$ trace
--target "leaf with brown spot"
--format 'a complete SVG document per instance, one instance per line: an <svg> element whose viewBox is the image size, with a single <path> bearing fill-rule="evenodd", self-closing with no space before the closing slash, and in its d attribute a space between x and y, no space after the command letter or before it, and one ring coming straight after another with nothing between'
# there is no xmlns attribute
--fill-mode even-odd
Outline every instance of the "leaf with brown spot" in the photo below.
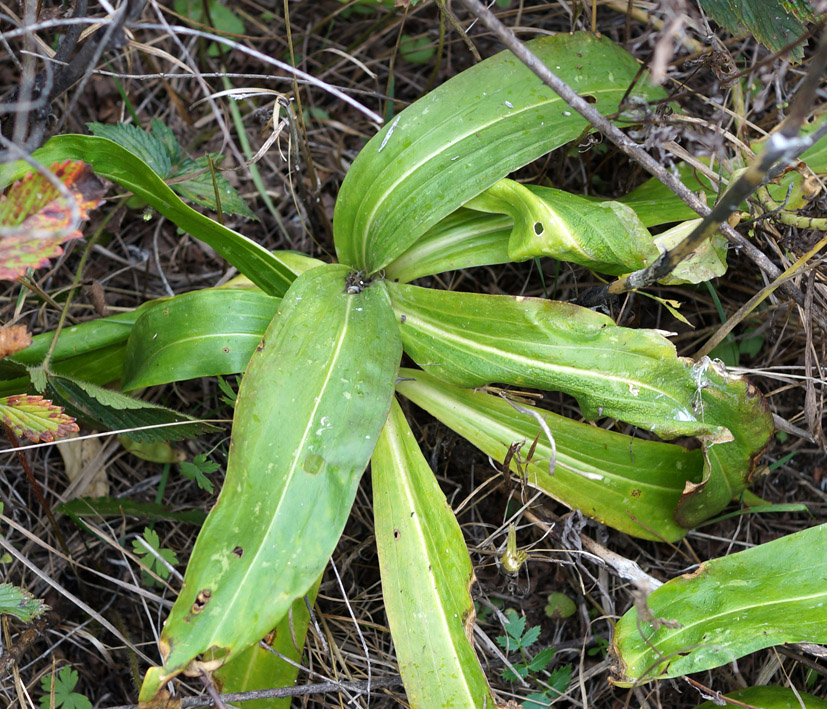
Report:
<svg viewBox="0 0 827 709"><path fill-rule="evenodd" d="M82 236L79 228L80 222L88 218L88 212L99 205L104 191L102 183L83 162L73 162L68 160L51 166L52 175L64 185L74 199L74 204L68 202L56 185L41 173L32 173L12 185L6 195L0 197L0 280L13 280L24 274L28 268L36 268L46 265L50 259L63 254L61 243Z"/></svg>
<svg viewBox="0 0 827 709"><path fill-rule="evenodd" d="M0 420L18 436L24 436L34 442L50 442L67 436L79 430L74 418L65 414L60 406L55 405L49 400L37 395L28 395L23 394L4 397L0 397Z"/></svg>

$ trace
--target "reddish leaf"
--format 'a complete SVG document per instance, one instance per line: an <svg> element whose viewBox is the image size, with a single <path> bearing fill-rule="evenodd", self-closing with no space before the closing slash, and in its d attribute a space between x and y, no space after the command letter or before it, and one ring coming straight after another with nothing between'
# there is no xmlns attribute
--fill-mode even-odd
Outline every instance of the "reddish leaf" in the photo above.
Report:
<svg viewBox="0 0 827 709"><path fill-rule="evenodd" d="M28 347L32 342L32 338L25 325L9 325L0 327L0 359L16 353Z"/></svg>
<svg viewBox="0 0 827 709"><path fill-rule="evenodd" d="M5 397L0 397L0 420L19 436L24 436L35 442L50 442L66 436L79 430L74 418L65 414L62 408L41 396L24 394Z"/></svg>
<svg viewBox="0 0 827 709"><path fill-rule="evenodd" d="M63 253L60 243L80 237L79 222L88 218L88 212L100 204L104 186L87 165L69 160L51 166L51 172L68 190L74 198L74 204L68 202L58 188L41 173L33 173L12 185L5 196L0 196L0 280L14 280L25 272L27 268L36 268L46 265L50 259Z"/></svg>

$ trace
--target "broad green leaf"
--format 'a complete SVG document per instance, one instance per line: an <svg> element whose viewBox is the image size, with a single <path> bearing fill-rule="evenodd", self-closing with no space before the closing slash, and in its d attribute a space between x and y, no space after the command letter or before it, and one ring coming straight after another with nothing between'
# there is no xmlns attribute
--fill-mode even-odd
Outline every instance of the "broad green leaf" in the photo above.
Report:
<svg viewBox="0 0 827 709"><path fill-rule="evenodd" d="M10 615L25 623L30 623L49 609L45 603L24 589L8 583L0 583L0 615Z"/></svg>
<svg viewBox="0 0 827 709"><path fill-rule="evenodd" d="M294 684L299 671L298 667L255 644L215 671L214 676L224 693L269 689L275 687L288 687ZM269 646L295 663L301 663L303 649L310 621L308 606L314 604L321 579L321 575L305 596L295 600L288 613L265 639ZM290 709L291 697L253 700L243 703L251 709Z"/></svg>
<svg viewBox="0 0 827 709"><path fill-rule="evenodd" d="M163 666L149 669L140 695L147 701L172 677L185 669L198 655L212 648L226 651L229 659L266 635L284 616L294 601L306 593L322 571L341 534L362 475L389 411L401 348L385 285L378 281L355 293L347 293L348 267L328 264L303 273L289 290L246 371L238 394L225 484L218 501L198 537L181 592L161 635Z"/></svg>
<svg viewBox="0 0 827 709"><path fill-rule="evenodd" d="M54 163L51 168L53 177L62 184L73 200L70 204L54 183L40 172L27 174L24 179L12 185L6 194L0 194L0 280L15 280L30 268L34 269L47 265L50 259L63 254L62 243L82 237L79 224L89 218L88 212L99 205L104 192L101 183L83 162L64 161Z"/></svg>
<svg viewBox="0 0 827 709"><path fill-rule="evenodd" d="M156 404L152 404L130 396L86 382L59 375L47 375L49 394L63 406L67 413L98 428L127 432L136 441L178 440L196 436L214 427L188 416Z"/></svg>
<svg viewBox="0 0 827 709"><path fill-rule="evenodd" d="M242 372L277 310L280 299L268 296L260 292L232 289L210 289L185 294L156 302L156 306L143 313L135 323L127 345L122 384L124 390L201 377Z"/></svg>
<svg viewBox="0 0 827 709"><path fill-rule="evenodd" d="M424 409L497 461L504 461L509 448L514 442L527 441L521 452L524 457L539 432L540 436L533 458L524 476L526 483L570 507L581 510L583 514L626 533L642 538L675 541L687 532L673 521L673 512L687 480L700 478L703 462L700 451L689 451L679 446L630 437L574 421L542 409L534 409L549 427L556 445L556 462L552 475L548 471L552 452L546 435L535 416L517 411L502 397L447 385L424 371L401 369L397 391ZM510 469L519 474L518 460L513 458Z"/></svg>
<svg viewBox="0 0 827 709"><path fill-rule="evenodd" d="M508 252L511 260L519 262L540 256L545 256L578 264L604 273L618 275L646 267L658 257L660 251L654 246L652 237L631 208L617 201L599 202L561 190L537 186L529 187L505 178L465 204L467 208L485 212L505 214L512 218L514 225L509 241Z"/></svg>
<svg viewBox="0 0 827 709"><path fill-rule="evenodd" d="M7 426L18 436L24 436L30 440L36 442L40 441L49 442L65 437L72 433L77 433L79 429L73 417L64 413L60 406L54 404L41 396L21 394L7 397L0 397L0 422Z"/></svg>
<svg viewBox="0 0 827 709"><path fill-rule="evenodd" d="M79 135L60 135L52 138L41 148L33 153L33 158L47 164L66 159L82 160L89 164L97 174L113 181L142 198L161 214L183 230L212 247L225 259L247 276L267 294L279 296L285 292L297 274L277 256L246 237L197 212L185 204L146 163L121 146L104 138ZM3 167L0 171L0 186L29 172L31 167L21 160Z"/></svg>
<svg viewBox="0 0 827 709"><path fill-rule="evenodd" d="M635 607L627 612L616 625L611 650L616 660L617 683L626 685L698 672L726 664L754 651L784 643L827 643L827 583L827 556L824 552L827 541L827 525L821 525L744 551L704 563L695 572L673 579L650 594L647 601L654 618L675 621L654 630L651 623L639 617Z"/></svg>
<svg viewBox="0 0 827 709"><path fill-rule="evenodd" d="M827 701L807 693L793 690L785 687L773 686L756 686L724 694L724 698L733 700L742 704L726 703L738 706L747 705L764 709L827 709ZM713 709L721 705L709 700L698 706L697 709Z"/></svg>
<svg viewBox="0 0 827 709"><path fill-rule="evenodd" d="M502 52L459 74L399 114L368 143L355 160L342 185L334 215L334 233L338 259L370 274L383 268L410 247L430 227L512 171L578 137L589 126L510 52ZM592 98L603 115L614 114L640 69L634 58L609 40L586 33L561 34L529 41L526 45L581 95ZM646 100L664 98L662 89L649 87L645 79L636 83L634 92Z"/></svg>
<svg viewBox="0 0 827 709"><path fill-rule="evenodd" d="M689 484L675 514L680 524L689 528L718 512L747 486L756 463L773 430L771 415L762 397L748 381L705 358L698 362L676 356L675 347L656 331L618 328L610 318L578 306L541 299L446 292L388 283L405 350L419 366L443 381L467 388L497 383L560 391L575 396L586 419L593 420L609 416L638 426L667 439L689 434L703 437L709 462L701 482Z"/></svg>
<svg viewBox="0 0 827 709"><path fill-rule="evenodd" d="M386 276L389 280L409 282L421 277L458 269L509 262L508 243L514 222L507 215L489 214L461 208L433 226L406 251L385 268Z"/></svg>
<svg viewBox="0 0 827 709"><path fill-rule="evenodd" d="M154 172L162 179L168 178L172 170L173 158L176 152L174 146L170 144L168 138L173 137L171 131L163 136L166 140L161 140L152 133L144 130L137 125L121 123L115 124L104 124L96 122L89 122L86 126L94 136L107 139L119 145L143 161Z"/></svg>
<svg viewBox="0 0 827 709"><path fill-rule="evenodd" d="M105 498L76 498L56 506L54 510L75 517L97 517L101 518L131 516L139 519L154 520L172 520L200 526L206 518L206 513L198 509L183 511L176 511L165 505L137 501L126 498L103 497Z"/></svg>
<svg viewBox="0 0 827 709"><path fill-rule="evenodd" d="M439 707L494 707L495 703L474 650L473 637L475 614L470 590L475 578L465 541L458 523L421 451L398 403L394 402L371 463L376 541L378 551L385 609L408 701L413 709Z"/></svg>

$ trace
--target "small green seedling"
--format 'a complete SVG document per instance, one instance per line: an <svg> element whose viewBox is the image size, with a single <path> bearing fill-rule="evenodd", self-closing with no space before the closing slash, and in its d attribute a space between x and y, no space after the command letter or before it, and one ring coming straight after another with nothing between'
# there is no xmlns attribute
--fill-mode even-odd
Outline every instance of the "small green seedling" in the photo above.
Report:
<svg viewBox="0 0 827 709"><path fill-rule="evenodd" d="M215 472L219 469L220 465L213 461L209 460L205 452L194 457L192 462L184 462L180 463L180 473L191 480L195 481L199 488L211 494L214 492L214 486L211 480L205 476Z"/></svg>
<svg viewBox="0 0 827 709"><path fill-rule="evenodd" d="M41 688L45 693L40 699L40 709L91 709L92 705L91 701L84 695L74 691L78 681L78 673L69 666L63 666L55 675L49 674L41 678ZM54 691L54 702L52 705L52 691Z"/></svg>
<svg viewBox="0 0 827 709"><path fill-rule="evenodd" d="M135 539L132 543L134 553L142 559L148 569L165 581L170 575L170 568L157 557L159 556L173 567L179 563L175 552L170 549L161 547L160 541L157 532L147 526L144 530L142 539ZM148 571L142 571L142 582L147 586L161 585ZM157 553L152 553L147 546Z"/></svg>

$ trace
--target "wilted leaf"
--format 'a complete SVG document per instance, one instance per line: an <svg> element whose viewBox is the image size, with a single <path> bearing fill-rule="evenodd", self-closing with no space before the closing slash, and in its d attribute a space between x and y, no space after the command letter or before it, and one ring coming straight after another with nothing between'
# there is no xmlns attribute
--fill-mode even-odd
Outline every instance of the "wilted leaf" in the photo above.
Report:
<svg viewBox="0 0 827 709"><path fill-rule="evenodd" d="M102 456L103 446L99 438L82 438L84 439L64 443L57 448L63 460L65 472L70 482L71 494L64 497L73 498L86 495L94 498L108 496L110 490L106 467ZM94 470L88 470L90 465L95 465Z"/></svg>
<svg viewBox="0 0 827 709"><path fill-rule="evenodd" d="M0 420L19 436L23 436L34 442L50 442L67 436L72 433L76 433L79 429L73 417L66 414L61 407L38 395L28 395L22 394L0 398Z"/></svg>
<svg viewBox="0 0 827 709"><path fill-rule="evenodd" d="M61 244L68 240L78 238L82 235L78 228L81 221L88 218L88 212L100 203L104 187L85 164L68 160L51 166L53 177L64 185L74 200L70 204L54 184L41 173L31 173L11 187L5 195L0 196L0 280L13 280L25 273L28 268L36 268L46 265L50 259L63 253Z"/></svg>

